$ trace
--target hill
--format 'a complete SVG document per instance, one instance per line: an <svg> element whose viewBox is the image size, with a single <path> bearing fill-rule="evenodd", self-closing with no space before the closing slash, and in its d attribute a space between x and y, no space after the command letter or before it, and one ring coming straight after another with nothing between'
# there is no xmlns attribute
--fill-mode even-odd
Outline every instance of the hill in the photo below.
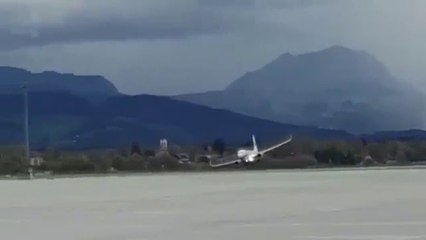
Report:
<svg viewBox="0 0 426 240"><path fill-rule="evenodd" d="M72 74L63 74L52 71L47 71L39 73L33 73L24 69L9 67L0 67L0 84L3 86L23 86L23 81L27 81L30 89L33 91L58 92L56 91L68 92L86 97L107 96L111 96L118 95L119 93L115 86L108 80L101 76L80 76Z"/></svg>
<svg viewBox="0 0 426 240"><path fill-rule="evenodd" d="M390 131L376 132L371 134L367 134L362 136L361 137L368 141L378 142L397 141L426 141L426 131L418 129L410 129L412 130L396 131Z"/></svg>
<svg viewBox="0 0 426 240"><path fill-rule="evenodd" d="M34 147L41 148L53 147L58 148L99 148L128 146L135 141L147 146L157 146L160 138L167 138L172 142L179 144L201 144L210 143L216 138L224 138L228 143L239 144L247 141L253 132L265 141L275 141L290 134L301 137L312 137L320 139L349 139L351 135L343 131L326 130L312 127L305 127L278 123L271 121L250 117L225 110L218 110L165 97L147 95L131 96L122 95L111 97L98 103L91 102L83 97L63 92L31 92L29 96L30 102L30 129L31 143ZM18 94L0 95L0 144L17 144L22 143L23 135L23 106L22 95Z"/></svg>
<svg viewBox="0 0 426 240"><path fill-rule="evenodd" d="M419 128L423 127L423 110L417 104L425 99L420 92L392 76L383 64L378 61L374 56L362 51L356 51L339 46L335 46L316 52L298 55L284 54L258 70L247 73L235 81L222 91L180 95L174 98L217 108L227 109L252 116L259 117L276 121L301 125L310 125L332 129L342 129L355 133L367 133L375 131Z"/></svg>
<svg viewBox="0 0 426 240"><path fill-rule="evenodd" d="M256 134L262 143L274 142L290 134L296 137L305 137L323 140L334 140L353 139L358 137L345 131L314 127L312 123L318 123L318 115L324 116L324 123L336 122L365 129L380 125L387 126L388 122L398 123L401 119L417 121L415 115L401 114L397 106L404 107L404 101L399 105L388 105L395 110L394 115L377 111L376 106L383 107L383 101L398 102L408 89L392 77L383 66L378 65L373 69L382 69L355 78L371 76L370 80L362 80L364 85L374 80L374 87L365 87L367 94L357 96L358 102L354 100L355 95L345 88L350 82L355 81L353 77L342 78L340 84L326 83L311 83L318 85L303 88L301 83L279 83L289 86L275 86L282 91L293 84L294 88L284 94L274 93L266 83L255 86L259 75L281 70L281 66L291 61L296 62L284 72L294 69L306 59L301 56L282 55L278 60L256 72L246 75L223 91L181 96L177 98L196 98L205 104L215 106L211 107L173 98L148 95L129 96L119 93L113 84L102 77L54 73L56 72L33 73L20 69L5 67L0 68L0 85L15 85L25 79L29 79L30 89L29 99L30 107L30 137L32 146L38 148L64 148L71 149L127 147L134 141L147 146L157 146L160 138L166 138L177 144L194 144L198 145L212 143L215 138L222 138L229 144L241 145L247 142L252 134ZM23 94L16 92L0 92L0 145L23 144ZM405 132L378 132L374 134L361 136L369 140L401 139L406 140L426 139L424 131L407 131ZM275 109L296 113L303 104L310 106L299 118L292 118L293 122L306 124L283 123L276 121L278 115L269 115ZM328 103L343 102L344 109L332 108L336 111L331 115L323 115L320 98ZM331 97L313 90L326 86L336 92ZM229 104L240 109L239 113L213 107ZM345 49L331 49L329 55L332 60L335 56L334 51L343 51L342 56L351 55L352 51ZM281 102L272 104L268 99L268 95L261 95L267 90L273 98L283 98ZM307 81L314 81L306 76L319 74L325 68L317 66L317 73L303 73ZM364 53L358 53L361 59L371 59L369 65L374 65L375 60ZM405 104L418 99L414 90ZM311 95L300 92L296 94L291 91L310 89ZM249 111L257 109L258 117L248 116ZM317 63L324 59L323 53L317 53ZM278 81L271 75L269 80L265 76L265 81ZM327 110L331 111L333 104L327 104ZM353 92L362 93L353 86ZM311 68L319 64L306 64ZM377 100L377 105L367 102ZM289 110L281 106L293 106ZM412 112L412 110L405 106L405 110ZM363 114L371 114L368 119ZM289 60L301 57L301 60ZM100 96L97 101L91 100ZM353 66L346 71L352 71ZM215 100L214 104L207 102ZM336 63L338 68L343 67Z"/></svg>

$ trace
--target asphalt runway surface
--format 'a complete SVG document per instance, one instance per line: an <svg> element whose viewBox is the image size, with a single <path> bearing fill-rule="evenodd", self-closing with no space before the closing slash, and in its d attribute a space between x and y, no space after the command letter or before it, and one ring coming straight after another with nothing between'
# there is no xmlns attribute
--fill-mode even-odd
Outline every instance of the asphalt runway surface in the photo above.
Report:
<svg viewBox="0 0 426 240"><path fill-rule="evenodd" d="M388 170L318 171L271 171L149 175L118 177L91 177L36 180L29 181L17 180L0 181L0 237L6 240L58 240L121 240L238 239L289 239L308 240L321 239L344 240L409 240L426 239L426 169L392 169Z"/></svg>

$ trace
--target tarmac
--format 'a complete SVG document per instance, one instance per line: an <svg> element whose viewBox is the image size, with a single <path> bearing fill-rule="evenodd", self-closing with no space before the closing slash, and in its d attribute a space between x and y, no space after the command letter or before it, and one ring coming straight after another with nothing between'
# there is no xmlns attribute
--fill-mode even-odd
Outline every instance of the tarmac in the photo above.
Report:
<svg viewBox="0 0 426 240"><path fill-rule="evenodd" d="M0 181L0 237L6 240L58 240L126 240L233 239L290 239L304 240L319 239L346 240L426 240L426 169L405 169L326 171L256 171L170 174L42 179L28 181L20 180Z"/></svg>

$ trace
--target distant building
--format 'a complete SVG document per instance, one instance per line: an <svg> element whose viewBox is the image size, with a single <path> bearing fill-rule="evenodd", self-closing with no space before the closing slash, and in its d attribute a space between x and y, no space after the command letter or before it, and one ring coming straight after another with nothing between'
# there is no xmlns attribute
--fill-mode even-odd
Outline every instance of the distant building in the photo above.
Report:
<svg viewBox="0 0 426 240"><path fill-rule="evenodd" d="M190 157L189 154L185 153L178 153L180 154L175 154L174 157L179 160L179 162L183 163L188 162L190 161Z"/></svg>
<svg viewBox="0 0 426 240"><path fill-rule="evenodd" d="M33 166L40 166L44 163L44 159L41 157L31 157L30 160L30 165Z"/></svg>
<svg viewBox="0 0 426 240"><path fill-rule="evenodd" d="M168 151L168 144L167 139L161 139L160 142L160 151Z"/></svg>

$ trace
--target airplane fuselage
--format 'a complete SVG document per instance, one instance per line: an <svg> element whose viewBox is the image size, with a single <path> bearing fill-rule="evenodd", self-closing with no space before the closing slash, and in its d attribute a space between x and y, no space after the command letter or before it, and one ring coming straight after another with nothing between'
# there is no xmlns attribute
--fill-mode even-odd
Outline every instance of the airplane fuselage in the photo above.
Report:
<svg viewBox="0 0 426 240"><path fill-rule="evenodd" d="M249 163L256 162L260 160L262 157L262 153L261 155L258 151L242 149L237 152L238 159L239 158L242 162Z"/></svg>
<svg viewBox="0 0 426 240"><path fill-rule="evenodd" d="M232 164L244 164L244 165L252 163L258 162L263 158L264 154L285 144L289 143L292 139L292 137L281 143L271 147L259 151L254 134L252 137L253 144L253 148L251 149L239 149L237 152L237 159L231 159L230 161L226 161L221 163L213 164L210 161L210 166L215 167L219 167L226 166Z"/></svg>

